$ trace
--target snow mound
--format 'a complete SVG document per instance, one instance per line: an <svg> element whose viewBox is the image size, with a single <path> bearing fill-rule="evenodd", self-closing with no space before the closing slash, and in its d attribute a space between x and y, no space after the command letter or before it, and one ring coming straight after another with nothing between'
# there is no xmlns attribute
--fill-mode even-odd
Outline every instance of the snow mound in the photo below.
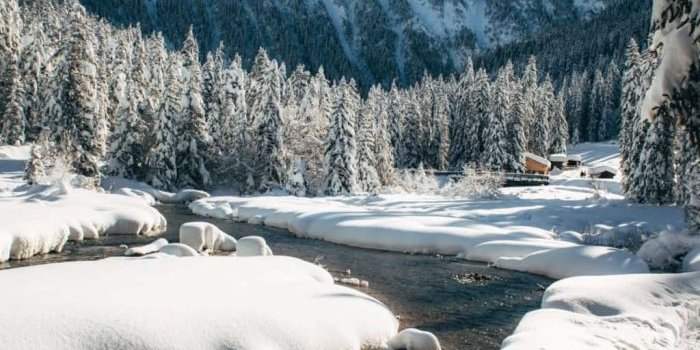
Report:
<svg viewBox="0 0 700 350"><path fill-rule="evenodd" d="M403 330L388 342L389 348L393 350L441 350L440 344L437 338L431 333L412 328Z"/></svg>
<svg viewBox="0 0 700 350"><path fill-rule="evenodd" d="M48 186L31 187L27 192L15 192L10 196L0 197L0 219L3 223L0 233L0 262L12 259L24 259L35 255L61 251L67 240L78 241L97 238L103 235L111 235L126 234L152 236L162 233L167 225L165 218L156 210L141 200L124 196L101 193L82 189L71 189L67 191L61 188Z"/></svg>
<svg viewBox="0 0 700 350"><path fill-rule="evenodd" d="M206 222L190 222L182 225L179 230L179 239L181 243L185 244L199 252L204 252L205 250L220 251L232 251L236 250L236 240L232 237L224 232L214 225Z"/></svg>
<svg viewBox="0 0 700 350"><path fill-rule="evenodd" d="M209 197L209 193L202 191L189 189L185 189L175 193L158 190L144 183L132 180L116 177L108 177L102 180L101 186L112 193L138 197L146 200L155 204L156 201L161 203L172 204L192 202L200 199Z"/></svg>
<svg viewBox="0 0 700 350"><path fill-rule="evenodd" d="M568 158L566 154L560 153L556 154L552 154L549 156L549 160L552 162L567 162Z"/></svg>
<svg viewBox="0 0 700 350"><path fill-rule="evenodd" d="M646 263L640 258L628 251L613 248L597 246L576 246L538 251L524 257L504 257L495 261L496 267L542 275L555 279L560 279L577 276L606 275L648 273L649 269Z"/></svg>
<svg viewBox="0 0 700 350"><path fill-rule="evenodd" d="M241 257L268 256L272 256L273 254L272 250L267 244L264 238L257 236L249 236L241 238L238 242L237 247L236 256Z"/></svg>
<svg viewBox="0 0 700 350"><path fill-rule="evenodd" d="M8 270L0 273L0 285L15 287L0 289L0 343L7 349L60 350L111 348L130 349L167 349L174 350L235 348L241 350L280 349L315 349L358 350L368 348L382 348L397 332L398 322L392 313L379 301L361 292L334 284L331 275L320 267L294 258L274 257L239 259L228 257L195 257L191 258L155 259L114 258L100 261L53 264Z"/></svg>
<svg viewBox="0 0 700 350"><path fill-rule="evenodd" d="M696 272L700 271L700 246L699 246L687 254L683 261L683 271L690 272Z"/></svg>
<svg viewBox="0 0 700 350"><path fill-rule="evenodd" d="M169 243L165 238L160 238L146 245L135 247L129 248L125 253L126 256L141 256L157 252Z"/></svg>
<svg viewBox="0 0 700 350"><path fill-rule="evenodd" d="M185 244L179 243L173 243L162 246L159 250L159 253L165 254L177 257L190 257L199 256L200 254L195 250L191 247Z"/></svg>
<svg viewBox="0 0 700 350"><path fill-rule="evenodd" d="M522 258L536 252L547 250L576 246L575 244L567 242L554 240L546 240L540 239L538 240L506 241L506 240L485 242L474 247L468 252L464 256L467 260L491 263L494 263L501 258L509 257L510 258Z"/></svg>
<svg viewBox="0 0 700 350"><path fill-rule="evenodd" d="M700 325L700 273L682 274L656 274L613 276L581 277L567 279L557 282L548 288L543 298L542 309L528 313L521 321L513 334L502 343L502 350L520 350L541 349L548 350L571 349L584 350L615 349L697 349L700 344L697 337Z"/></svg>

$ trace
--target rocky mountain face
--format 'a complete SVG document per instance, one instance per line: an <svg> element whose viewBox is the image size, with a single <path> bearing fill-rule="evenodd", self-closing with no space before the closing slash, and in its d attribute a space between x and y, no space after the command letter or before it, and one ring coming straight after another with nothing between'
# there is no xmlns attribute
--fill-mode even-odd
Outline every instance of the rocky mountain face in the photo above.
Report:
<svg viewBox="0 0 700 350"><path fill-rule="evenodd" d="M435 74L448 74L460 69L467 56L522 40L535 34L561 25L584 21L595 16L615 0L234 0L80 0L89 10L118 24L129 25L140 23L145 32L162 31L173 47L177 47L191 24L204 51L212 51L223 41L228 53L239 53L246 63L250 63L259 46L265 47L272 56L286 62L288 66L303 64L314 70L322 65L329 77L353 76L364 86L374 83L390 84L393 79L405 84L416 80L426 71Z"/></svg>

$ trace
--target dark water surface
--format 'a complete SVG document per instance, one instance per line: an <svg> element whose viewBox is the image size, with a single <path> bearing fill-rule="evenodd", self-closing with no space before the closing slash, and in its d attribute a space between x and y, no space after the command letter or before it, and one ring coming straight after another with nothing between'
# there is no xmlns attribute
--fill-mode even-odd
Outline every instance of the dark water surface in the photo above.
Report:
<svg viewBox="0 0 700 350"><path fill-rule="evenodd" d="M158 206L158 210L168 219L168 231L162 236L173 242L178 240L178 228L183 223L193 221L208 221L237 238L249 235L258 235L264 237L276 255L287 255L322 264L335 276L344 277L351 271L351 276L369 281L369 288L360 289L384 302L400 319L402 328L415 327L435 333L446 350L465 350L498 349L503 339L511 334L521 317L527 312L538 308L544 288L553 281L532 275L490 268L483 264L468 262L454 258L403 254L354 248L321 241L296 238L284 230L193 216L185 206ZM135 245L144 244L155 239L127 236L113 236L96 240L68 244L62 253L37 257L26 260L0 264L0 269L65 261L92 260L112 256L121 256L125 250L120 244Z"/></svg>

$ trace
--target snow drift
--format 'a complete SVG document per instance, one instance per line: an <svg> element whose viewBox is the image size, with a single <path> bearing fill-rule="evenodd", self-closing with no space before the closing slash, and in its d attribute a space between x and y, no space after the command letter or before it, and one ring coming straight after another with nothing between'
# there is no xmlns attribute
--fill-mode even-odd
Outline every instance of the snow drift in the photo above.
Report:
<svg viewBox="0 0 700 350"><path fill-rule="evenodd" d="M574 349L580 350L621 349L672 349L687 350L700 348L700 272L683 274L654 274L571 278L557 282L548 288L543 298L542 309L528 313L522 320L513 334L502 343L502 350L521 350L541 349L545 350Z"/></svg>
<svg viewBox="0 0 700 350"><path fill-rule="evenodd" d="M153 259L115 258L100 261L53 264L8 270L0 272L0 285L14 287L0 289L0 343L5 349L61 350L111 348L130 349L227 349L252 350L315 349L358 350L370 348L385 348L386 344L397 332L398 322L393 314L379 301L361 292L334 284L331 275L321 268L294 258L282 257L254 257L242 259L231 257L191 257L186 258Z"/></svg>

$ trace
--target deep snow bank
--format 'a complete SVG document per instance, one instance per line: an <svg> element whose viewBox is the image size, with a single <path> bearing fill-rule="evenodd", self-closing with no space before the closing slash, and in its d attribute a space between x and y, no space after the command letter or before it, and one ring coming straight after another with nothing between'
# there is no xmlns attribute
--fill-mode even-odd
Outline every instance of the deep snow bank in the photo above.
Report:
<svg viewBox="0 0 700 350"><path fill-rule="evenodd" d="M6 261L10 259L24 259L39 254L61 251L67 240L80 240L94 238L107 234L133 234L150 236L159 234L166 229L166 220L158 211L141 200L123 196L100 193L81 189L71 189L67 192L56 187L47 187L38 186L30 188L27 192L13 192L11 195L0 197L0 221L4 224L0 228L0 261Z"/></svg>
<svg viewBox="0 0 700 350"><path fill-rule="evenodd" d="M184 203L194 201L203 198L209 197L208 193L203 191L188 189L181 190L176 193L168 192L156 189L144 183L132 180L116 177L107 177L102 180L101 185L104 189L112 193L135 197L139 198L148 202L153 205L157 202L164 203Z"/></svg>
<svg viewBox="0 0 700 350"><path fill-rule="evenodd" d="M380 196L362 200L355 197L341 198L253 197L212 197L191 203L190 208L195 214L255 223L259 223L288 230L297 236L318 239L357 247L401 252L450 255L458 255L467 259L494 263L499 267L544 275L553 278L588 275L640 273L649 271L647 265L639 258L627 251L601 247L589 247L569 242L555 240L556 234L533 225L519 225L514 221L500 222L489 221L489 215L501 215L505 212L513 212L513 207L495 208L483 208L478 219L449 216L451 210L460 206L461 202L451 202L445 198L441 203L442 208L436 211L431 201L425 201L422 208L410 211L386 207L382 208L378 203L396 198L391 196ZM417 201L416 196L402 196L407 200Z"/></svg>
<svg viewBox="0 0 700 350"><path fill-rule="evenodd" d="M687 350L700 348L700 272L683 274L654 274L573 278L559 281L548 288L543 298L542 309L528 313L521 321L514 334L504 341L501 348L509 350L549 349L554 350L565 349L590 350L615 349L670 349Z"/></svg>
<svg viewBox="0 0 700 350"><path fill-rule="evenodd" d="M61 350L108 348L133 349L247 349L254 350L313 349L356 350L382 347L397 333L398 323L393 314L378 300L352 289L335 285L330 274L321 268L294 258L282 257L193 257L150 259L116 258L99 261L54 264L0 271L0 285L14 287L0 289L0 343L6 349Z"/></svg>

